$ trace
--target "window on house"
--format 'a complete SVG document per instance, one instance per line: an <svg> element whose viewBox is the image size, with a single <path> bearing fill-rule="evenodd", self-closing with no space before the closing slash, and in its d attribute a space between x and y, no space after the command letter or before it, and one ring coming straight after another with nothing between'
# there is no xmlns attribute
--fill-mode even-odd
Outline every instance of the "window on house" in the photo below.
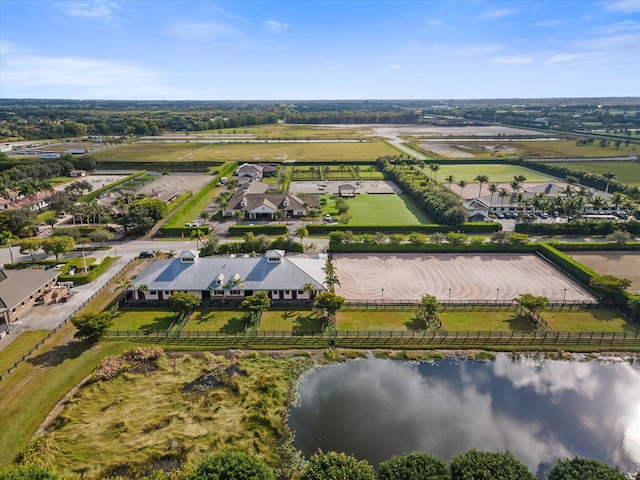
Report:
<svg viewBox="0 0 640 480"><path fill-rule="evenodd" d="M285 295L290 295L291 292L289 291L285 291Z"/></svg>
<svg viewBox="0 0 640 480"><path fill-rule="evenodd" d="M155 291L149 291L150 295L155 295L158 293Z"/></svg>

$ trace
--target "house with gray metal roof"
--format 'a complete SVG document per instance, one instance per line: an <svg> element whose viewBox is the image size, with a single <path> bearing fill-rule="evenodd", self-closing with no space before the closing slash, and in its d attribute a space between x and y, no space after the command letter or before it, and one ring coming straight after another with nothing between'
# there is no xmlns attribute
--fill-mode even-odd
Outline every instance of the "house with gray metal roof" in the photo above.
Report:
<svg viewBox="0 0 640 480"><path fill-rule="evenodd" d="M262 219L272 219L277 217L277 212L280 212L286 218L305 216L310 208L317 208L319 204L319 196L308 196L303 199L293 194L275 193L263 193L257 194L241 191L232 197L222 211L222 215L226 217L233 216L238 217L238 212L242 212L243 218L259 220Z"/></svg>
<svg viewBox="0 0 640 480"><path fill-rule="evenodd" d="M18 320L20 315L24 314L28 309L32 307L36 300L50 293L55 284L60 273L58 270L53 270L24 269L18 270L0 269L0 311L6 323Z"/></svg>
<svg viewBox="0 0 640 480"><path fill-rule="evenodd" d="M129 301L159 302L164 301L175 291L182 291L193 294L200 298L203 306L222 304L237 303L259 291L265 291L273 301L287 302L301 300L310 300L314 294L326 291L324 270L327 260L327 254L301 255L286 255L283 250L269 250L263 256L236 255L205 257L198 257L197 252L185 251L175 258L171 259L156 260L139 275L128 290ZM308 291L308 285L313 286L313 293Z"/></svg>

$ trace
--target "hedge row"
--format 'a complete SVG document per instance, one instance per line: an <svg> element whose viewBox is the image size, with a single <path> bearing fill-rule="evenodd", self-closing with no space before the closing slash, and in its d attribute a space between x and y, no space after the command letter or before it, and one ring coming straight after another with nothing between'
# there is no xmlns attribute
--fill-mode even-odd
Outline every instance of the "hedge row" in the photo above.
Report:
<svg viewBox="0 0 640 480"><path fill-rule="evenodd" d="M83 285L89 283L94 280L100 275L105 272L118 257L110 257L106 256L99 264L90 266L88 274L78 275L61 275L58 277L58 281L70 281L74 282L74 285Z"/></svg>
<svg viewBox="0 0 640 480"><path fill-rule="evenodd" d="M164 236L169 237L184 237L189 238L194 230L200 230L206 235L211 234L211 229L208 225L200 226L201 225L194 227L162 227L159 232L160 237Z"/></svg>
<svg viewBox="0 0 640 480"><path fill-rule="evenodd" d="M576 221L567 223L519 223L515 225L515 231L519 233L546 235L607 235L613 233L614 230L625 230L631 234L640 235L640 222L633 221L631 222L610 222Z"/></svg>
<svg viewBox="0 0 640 480"><path fill-rule="evenodd" d="M547 244L542 243L537 245L539 253L548 260L557 266L565 272L588 287L592 278L601 276L599 274L573 259L570 256Z"/></svg>
<svg viewBox="0 0 640 480"><path fill-rule="evenodd" d="M286 235L288 231L287 225L281 224L277 225L250 225L246 226L240 225L230 226L228 230L228 236L242 236L249 232L253 233L257 235L263 234L268 235Z"/></svg>
<svg viewBox="0 0 640 480"><path fill-rule="evenodd" d="M330 245L329 249L331 253L354 253L358 252L367 253L472 253L531 253L537 251L537 245L533 244L521 245L503 245L492 243L487 243L475 245L431 244L416 245L407 243L395 244L363 244L354 243L346 244Z"/></svg>
<svg viewBox="0 0 640 480"><path fill-rule="evenodd" d="M327 235L333 231L350 231L355 234L370 233L381 233L390 234L394 233L409 234L414 232L428 234L439 232L443 233L447 233L452 231L470 234L473 233L493 233L502 229L502 225L498 222L468 222L456 226L437 224L409 225L394 226L382 225L375 226L371 225L361 226L312 224L306 226L309 235Z"/></svg>
<svg viewBox="0 0 640 480"><path fill-rule="evenodd" d="M145 174L146 174L146 170L142 170L127 176L117 181L98 189L88 193L82 196L79 200L87 202L98 197L103 193L109 191L115 187Z"/></svg>
<svg viewBox="0 0 640 480"><path fill-rule="evenodd" d="M560 251L640 251L640 242L632 242L623 244L619 244L611 242L550 242L549 245Z"/></svg>
<svg viewBox="0 0 640 480"><path fill-rule="evenodd" d="M244 242L235 242L233 243L227 243L219 244L216 250L216 255L237 254L239 253L244 254L261 254L266 252L266 249L256 251L255 249L250 249ZM287 252L296 253L304 253L304 246L302 243L294 242L288 242L281 244L276 243L275 246L272 242L267 249L283 249Z"/></svg>

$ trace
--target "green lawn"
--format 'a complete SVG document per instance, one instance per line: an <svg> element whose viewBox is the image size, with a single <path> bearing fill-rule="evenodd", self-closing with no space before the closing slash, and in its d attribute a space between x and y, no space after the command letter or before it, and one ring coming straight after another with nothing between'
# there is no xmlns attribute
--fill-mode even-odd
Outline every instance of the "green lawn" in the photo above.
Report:
<svg viewBox="0 0 640 480"><path fill-rule="evenodd" d="M245 331L245 322L243 318L244 313L240 311L223 311L206 308L202 308L193 312L191 317L183 329L183 331L214 331L237 332Z"/></svg>
<svg viewBox="0 0 640 480"><path fill-rule="evenodd" d="M352 217L348 224L353 226L374 225L416 225L433 223L433 219L428 215L417 207L410 197L404 194L361 194L347 200L349 207L349 213Z"/></svg>
<svg viewBox="0 0 640 480"><path fill-rule="evenodd" d="M199 217L200 213L202 213L212 200L220 194L226 187L217 187L212 189L204 195L202 199L198 202L180 218L173 218L173 215L165 225L170 226L183 227L186 223L190 223L196 220L199 225L203 222Z"/></svg>
<svg viewBox="0 0 640 480"><path fill-rule="evenodd" d="M14 365L18 361L41 340L49 333L49 331L43 330L36 330L32 331L26 331L18 335L7 347L0 351L0 375L8 369Z"/></svg>
<svg viewBox="0 0 640 480"><path fill-rule="evenodd" d="M489 178L489 183L504 183L511 182L516 175L521 175L525 176L528 182L547 182L552 176L526 168L518 166L506 164L476 164L450 165L445 163L431 162L430 163L439 163L440 168L437 172L437 179L440 183L447 184L446 177L450 175L454 176L454 184L462 180L472 184L478 175L487 175ZM430 169L426 165L422 170L427 176L431 175Z"/></svg>
<svg viewBox="0 0 640 480"><path fill-rule="evenodd" d="M502 310L492 311L460 311L446 310L439 313L439 317L445 330L450 331L529 331L533 330L532 324L526 320L518 316L516 312L512 310L506 311Z"/></svg>
<svg viewBox="0 0 640 480"><path fill-rule="evenodd" d="M301 332L318 331L322 329L322 321L318 319L316 313L310 310L276 310L263 312L262 318L260 324L260 330L267 331L292 331Z"/></svg>
<svg viewBox="0 0 640 480"><path fill-rule="evenodd" d="M199 133L204 133L241 134L252 134L257 136L262 139L346 139L355 139L368 137L374 133L371 128L351 127L348 126L338 127L284 124L278 123L272 124L232 128L217 130L212 130Z"/></svg>
<svg viewBox="0 0 640 480"><path fill-rule="evenodd" d="M547 330L562 331L605 332L621 332L625 331L634 332L639 330L637 327L627 322L618 310L601 310L595 309L586 311L543 311L542 315L548 324Z"/></svg>
<svg viewBox="0 0 640 480"><path fill-rule="evenodd" d="M336 314L336 326L338 330L378 331L401 331L420 330L425 327L415 320L415 312L409 311L375 310L349 310L347 311L341 311Z"/></svg>
<svg viewBox="0 0 640 480"><path fill-rule="evenodd" d="M126 309L121 310L115 315L113 324L109 330L142 330L146 331L165 330L169 328L172 322L175 313L169 310L150 309L142 308Z"/></svg>
<svg viewBox="0 0 640 480"><path fill-rule="evenodd" d="M598 162L568 163L553 163L554 166L559 166L575 170L581 170L597 174L601 174L605 172L611 172L616 174L615 180L628 185L640 185L640 163L634 162Z"/></svg>

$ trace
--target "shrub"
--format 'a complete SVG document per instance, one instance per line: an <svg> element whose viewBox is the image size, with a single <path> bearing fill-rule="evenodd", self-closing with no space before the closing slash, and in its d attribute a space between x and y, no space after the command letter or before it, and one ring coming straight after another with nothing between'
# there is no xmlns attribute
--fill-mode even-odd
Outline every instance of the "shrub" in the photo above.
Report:
<svg viewBox="0 0 640 480"><path fill-rule="evenodd" d="M379 464L378 475L378 480L449 480L451 477L449 466L443 461L438 459L431 455L423 453L413 453L408 455L398 456L394 456L390 459Z"/></svg>
<svg viewBox="0 0 640 480"><path fill-rule="evenodd" d="M121 355L113 355L105 358L98 364L94 372L93 378L97 381L106 381L114 378L123 372L129 369L130 366Z"/></svg>
<svg viewBox="0 0 640 480"><path fill-rule="evenodd" d="M191 478L193 480L274 480L275 476L271 468L261 460L257 458L242 452L229 452L216 455L204 460L197 468Z"/></svg>
<svg viewBox="0 0 640 480"><path fill-rule="evenodd" d="M351 231L355 234L371 233L372 234L380 233L389 234L406 234L419 233L426 234L456 232L469 234L476 233L490 233L501 230L501 224L496 222L467 222L455 226L436 224L410 225L391 226L387 225L368 225L362 226L323 224L313 224L307 225L308 235L328 235L334 231Z"/></svg>
<svg viewBox="0 0 640 480"><path fill-rule="evenodd" d="M509 452L486 452L473 449L466 453L458 456L452 459L450 464L452 480L472 480L476 479L509 480L535 480L535 476L531 473L523 463L518 460Z"/></svg>
<svg viewBox="0 0 640 480"><path fill-rule="evenodd" d="M576 457L572 460L566 459L560 459L552 469L549 474L548 480L626 480L627 476L616 468L599 461L590 459Z"/></svg>
<svg viewBox="0 0 640 480"><path fill-rule="evenodd" d="M366 460L359 460L344 453L329 452L325 453L320 451L312 455L302 472L299 480L375 480L373 467Z"/></svg>
<svg viewBox="0 0 640 480"><path fill-rule="evenodd" d="M243 226L230 226L228 232L228 236L242 236L247 233L251 232L255 234L276 235L285 235L288 233L288 229L286 225L281 224L279 225L265 225Z"/></svg>

